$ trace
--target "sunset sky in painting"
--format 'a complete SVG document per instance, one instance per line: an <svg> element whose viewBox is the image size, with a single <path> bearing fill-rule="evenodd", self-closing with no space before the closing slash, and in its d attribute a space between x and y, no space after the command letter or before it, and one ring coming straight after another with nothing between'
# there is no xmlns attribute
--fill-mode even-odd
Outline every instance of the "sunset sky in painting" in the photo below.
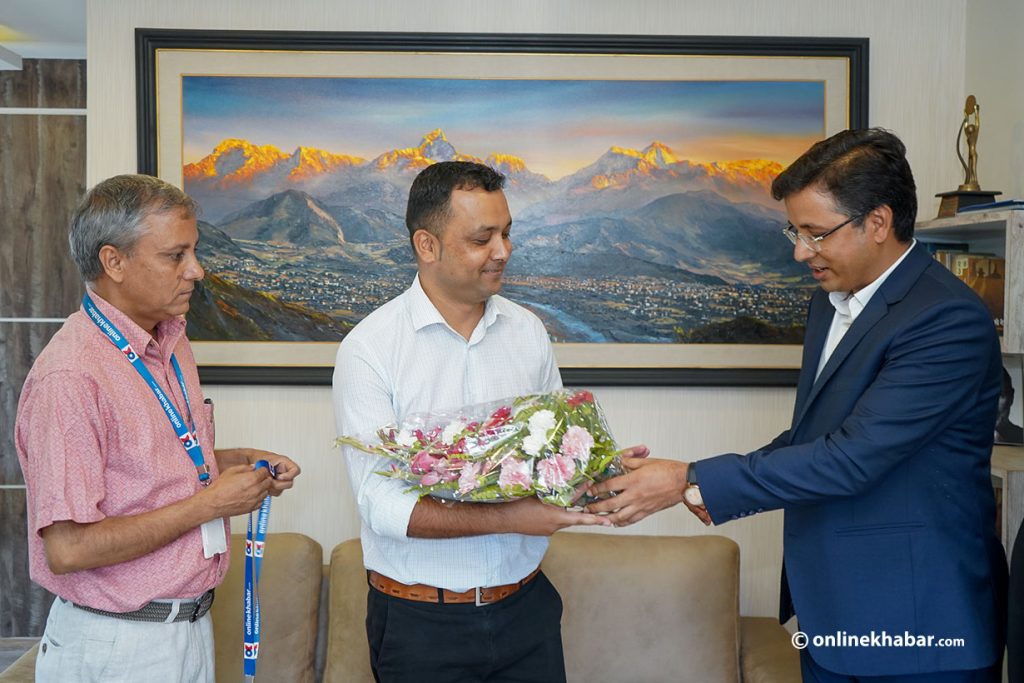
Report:
<svg viewBox="0 0 1024 683"><path fill-rule="evenodd" d="M530 169L556 180L593 162L612 146L642 149L656 139L670 147L679 157L696 162L726 161L761 158L787 165L815 141L824 137L824 82L596 81L444 79L394 79L184 76L183 81L184 163L196 162L205 156L224 138L243 138L256 145L273 145L290 154L298 145L371 159L388 150L418 146L423 135L439 127L458 152L484 158L493 152L521 157Z"/></svg>

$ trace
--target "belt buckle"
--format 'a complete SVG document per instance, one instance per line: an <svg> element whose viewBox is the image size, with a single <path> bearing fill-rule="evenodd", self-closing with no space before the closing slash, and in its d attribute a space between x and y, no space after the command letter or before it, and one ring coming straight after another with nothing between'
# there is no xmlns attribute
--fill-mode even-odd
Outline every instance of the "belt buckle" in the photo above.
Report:
<svg viewBox="0 0 1024 683"><path fill-rule="evenodd" d="M208 611L209 607L204 610L204 605L210 605L206 601L208 597L212 603L213 590L211 589L203 594L199 599L197 599L194 607L189 619L190 624L195 622Z"/></svg>
<svg viewBox="0 0 1024 683"><path fill-rule="evenodd" d="M475 594L475 606L480 607L489 604L481 600L481 588L478 586L474 588Z"/></svg>

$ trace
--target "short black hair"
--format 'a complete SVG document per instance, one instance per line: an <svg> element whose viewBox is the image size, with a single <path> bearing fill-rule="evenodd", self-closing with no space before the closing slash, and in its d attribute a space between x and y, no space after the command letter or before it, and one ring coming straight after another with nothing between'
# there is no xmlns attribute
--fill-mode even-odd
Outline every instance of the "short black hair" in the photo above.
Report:
<svg viewBox="0 0 1024 683"><path fill-rule="evenodd" d="M815 144L776 178L772 185L772 197L781 200L812 185L818 185L832 197L839 211L850 217L862 217L882 205L888 205L892 211L895 235L898 241L907 242L912 238L917 212L916 185L907 159L905 146L899 138L888 130L878 128L843 131Z"/></svg>
<svg viewBox="0 0 1024 683"><path fill-rule="evenodd" d="M421 229L426 229L435 235L439 236L450 214L450 201L453 190L473 190L482 188L489 193L503 189L505 184L505 176L488 166L474 162L460 161L444 161L430 165L418 174L411 186L407 208L406 223L411 241L414 234Z"/></svg>

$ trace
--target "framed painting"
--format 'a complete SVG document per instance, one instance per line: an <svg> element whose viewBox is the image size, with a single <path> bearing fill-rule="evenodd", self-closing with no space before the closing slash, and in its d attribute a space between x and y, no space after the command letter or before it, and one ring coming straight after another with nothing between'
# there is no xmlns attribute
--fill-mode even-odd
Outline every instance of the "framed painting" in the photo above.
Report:
<svg viewBox="0 0 1024 683"><path fill-rule="evenodd" d="M513 221L513 253L506 270L503 295L529 308L545 322L567 385L791 385L797 380L806 303L814 284L792 259L781 205L770 197L770 181L812 143L845 128L867 126L868 39L569 35L261 32L137 29L138 171L166 179L195 197L200 206L200 254L208 275L193 297L188 322L204 382L329 384L337 344L362 317L409 286L416 272L404 219L407 191L418 170L443 159L479 160L503 172Z"/></svg>

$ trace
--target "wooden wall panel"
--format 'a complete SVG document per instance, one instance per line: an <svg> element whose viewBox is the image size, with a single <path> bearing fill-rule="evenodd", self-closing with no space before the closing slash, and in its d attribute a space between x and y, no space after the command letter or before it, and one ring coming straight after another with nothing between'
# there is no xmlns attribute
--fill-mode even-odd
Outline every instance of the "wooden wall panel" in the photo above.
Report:
<svg viewBox="0 0 1024 683"><path fill-rule="evenodd" d="M0 109L0 320L0 346L0 486L0 564L0 637L28 637L41 635L53 596L32 583L28 575L26 521L26 491L14 447L13 430L20 390L32 363L61 324L35 319L64 317L76 308L83 289L67 252L67 221L85 188L85 117L77 113L5 113ZM0 108L83 109L86 105L84 60L26 60L21 72L0 72Z"/></svg>
<svg viewBox="0 0 1024 683"><path fill-rule="evenodd" d="M0 226L0 317L63 317L77 308L82 290L78 274L69 256L67 233L69 217L85 189L85 118L81 116L0 115Z"/></svg>
<svg viewBox="0 0 1024 683"><path fill-rule="evenodd" d="M0 107L78 108L86 108L86 69L84 60L51 60L25 59L21 71L0 71Z"/></svg>
<svg viewBox="0 0 1024 683"><path fill-rule="evenodd" d="M52 336L60 328L60 323L0 323L0 485L18 485L24 483L14 446L14 424L17 406L23 383L34 360Z"/></svg>
<svg viewBox="0 0 1024 683"><path fill-rule="evenodd" d="M26 524L26 493L24 489L0 489L0 549L0 587L0 637L19 637L40 636L44 630L47 613L54 596L30 581L28 566Z"/></svg>

